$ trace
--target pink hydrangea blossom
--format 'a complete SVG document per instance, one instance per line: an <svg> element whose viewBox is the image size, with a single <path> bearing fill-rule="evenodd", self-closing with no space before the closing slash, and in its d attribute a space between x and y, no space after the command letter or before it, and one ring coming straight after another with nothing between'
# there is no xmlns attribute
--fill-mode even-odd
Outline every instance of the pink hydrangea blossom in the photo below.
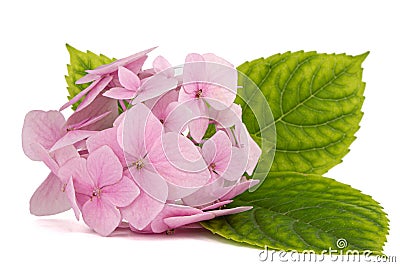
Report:
<svg viewBox="0 0 400 267"><path fill-rule="evenodd" d="M241 119L242 113L241 107L233 102L236 96L237 73L232 64L213 54L188 54L181 74L163 57L159 56L154 60L150 69L142 70L148 54L154 49L149 49L86 72L88 73L76 83L90 83L87 88L71 99L61 110L82 100L76 111L67 119L58 111L31 111L26 115L22 133L22 144L24 152L30 159L43 162L50 170L50 174L34 193L30 202L31 213L40 216L56 214L72 208L77 219L81 217L88 226L101 235L108 236L121 225L128 225L132 231L142 233L159 233L182 227L201 227L199 222L217 217L247 211L251 206L225 208L234 198L259 182L245 177L245 173L251 176L261 155L261 150L251 137Z"/></svg>

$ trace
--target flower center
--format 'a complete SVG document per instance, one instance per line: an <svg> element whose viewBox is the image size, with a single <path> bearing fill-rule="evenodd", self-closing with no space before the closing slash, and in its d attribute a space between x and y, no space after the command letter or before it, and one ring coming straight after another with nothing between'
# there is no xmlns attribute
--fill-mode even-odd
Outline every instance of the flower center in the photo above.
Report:
<svg viewBox="0 0 400 267"><path fill-rule="evenodd" d="M214 171L216 167L216 164L215 163L211 163L210 166L211 170Z"/></svg>
<svg viewBox="0 0 400 267"><path fill-rule="evenodd" d="M143 168L144 166L144 164L143 159L140 159L133 164L138 170L139 170Z"/></svg>
<svg viewBox="0 0 400 267"><path fill-rule="evenodd" d="M201 97L203 92L202 93L202 89L199 89L196 93L195 97L198 98L200 98Z"/></svg>
<svg viewBox="0 0 400 267"><path fill-rule="evenodd" d="M95 197L100 198L101 190L99 188L95 188L92 192L92 194L91 198Z"/></svg>

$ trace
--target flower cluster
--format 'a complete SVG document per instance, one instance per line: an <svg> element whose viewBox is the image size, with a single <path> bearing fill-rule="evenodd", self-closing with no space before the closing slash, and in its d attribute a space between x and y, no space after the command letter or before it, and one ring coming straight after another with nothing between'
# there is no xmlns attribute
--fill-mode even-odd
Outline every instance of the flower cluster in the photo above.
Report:
<svg viewBox="0 0 400 267"><path fill-rule="evenodd" d="M241 119L241 107L234 103L237 87L237 73L232 64L213 54L188 54L183 66L173 68L167 60L160 56L155 59L150 69L142 69L150 49L90 70L76 83L89 85L57 111L31 111L26 115L22 135L23 150L30 159L44 162L52 172L33 194L30 203L31 213L38 216L56 214L72 208L78 221L81 215L85 223L96 232L105 236L109 235L118 227L128 225L133 232L158 233L181 227L199 227L198 222L229 214L245 211L252 208L248 206L226 209L225 204L232 202L232 198L258 182L244 177L245 173L251 175L261 154L261 150L251 138ZM80 103L74 113L66 120L60 111L76 103Z"/></svg>

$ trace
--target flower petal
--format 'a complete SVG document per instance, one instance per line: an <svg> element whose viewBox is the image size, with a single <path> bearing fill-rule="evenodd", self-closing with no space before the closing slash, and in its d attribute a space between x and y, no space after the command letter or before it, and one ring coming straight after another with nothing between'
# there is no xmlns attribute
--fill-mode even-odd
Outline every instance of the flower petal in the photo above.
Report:
<svg viewBox="0 0 400 267"><path fill-rule="evenodd" d="M88 201L83 205L82 210L83 219L88 226L101 235L106 236L110 235L113 231L117 228L121 221L121 215L119 210L115 206L110 203L106 201L102 201L101 198L93 197L91 201Z"/></svg>
<svg viewBox="0 0 400 267"><path fill-rule="evenodd" d="M197 148L189 139L182 135L177 133L170 132L165 134L160 142L155 143L148 155L149 160L159 175L160 174L169 184L169 194L168 199L172 200L173 199L180 198L198 189L202 186L206 184L210 177L210 175L206 164ZM174 186L176 190L172 190ZM176 194L172 194L173 191Z"/></svg>
<svg viewBox="0 0 400 267"><path fill-rule="evenodd" d="M186 55L185 64L183 70L183 89L188 93L199 90L199 86L198 82L203 82L207 81L206 63L202 55L194 53Z"/></svg>
<svg viewBox="0 0 400 267"><path fill-rule="evenodd" d="M124 67L120 66L118 69L118 75L119 81L123 87L133 92L136 92L138 88L139 88L141 83L139 78L136 74Z"/></svg>
<svg viewBox="0 0 400 267"><path fill-rule="evenodd" d="M241 123L242 114L242 110L240 105L233 103L229 108L222 110L217 110L210 107L209 109L209 113L210 119L214 120L217 124L220 127L225 128L229 128L235 125L236 124Z"/></svg>
<svg viewBox="0 0 400 267"><path fill-rule="evenodd" d="M215 215L215 217L224 216L232 214L234 214L242 212L247 211L253 208L252 206L242 206L238 207L227 209L216 210L206 211Z"/></svg>
<svg viewBox="0 0 400 267"><path fill-rule="evenodd" d="M172 131L175 132L179 133L184 131L186 127L187 124L193 116L191 111L187 106L185 103L173 102L171 102L167 107L165 111L167 114L165 119L164 120L164 127L166 132Z"/></svg>
<svg viewBox="0 0 400 267"><path fill-rule="evenodd" d="M78 112L74 112L68 119L66 124L69 126L74 125L78 125L80 130L93 130L97 131L105 129L112 127L114 121L119 115L118 108L118 104L115 100L99 95L93 100L92 104Z"/></svg>
<svg viewBox="0 0 400 267"><path fill-rule="evenodd" d="M102 195L100 196L105 199L114 205L118 207L123 207L127 206L132 203L135 198L139 195L140 191L136 184L132 180L125 176L118 182L112 185L106 186L101 190Z"/></svg>
<svg viewBox="0 0 400 267"><path fill-rule="evenodd" d="M186 216L178 216L166 218L165 217L164 222L169 228L170 229L175 229L183 226L186 225L198 222L212 219L216 217L216 215L212 213L208 212L203 212L198 214Z"/></svg>
<svg viewBox="0 0 400 267"><path fill-rule="evenodd" d="M147 192L141 191L140 195L128 206L120 209L123 217L125 219L135 228L138 230L143 230L161 211L164 207L165 203L155 199L147 194Z"/></svg>
<svg viewBox="0 0 400 267"><path fill-rule="evenodd" d="M155 58L153 62L153 68L156 73L161 73L166 76L169 77L173 77L174 75L174 69L173 69L171 64L163 57L161 56L159 56Z"/></svg>
<svg viewBox="0 0 400 267"><path fill-rule="evenodd" d="M112 149L114 153L118 158L121 164L121 165L126 166L126 163L124 153L117 140L117 129L118 128L114 127L96 133L88 138L86 142L87 148L90 154L91 153L102 146L106 145Z"/></svg>
<svg viewBox="0 0 400 267"><path fill-rule="evenodd" d="M188 124L189 128L191 137L197 142L199 143L202 139L207 129L209 124L208 113L207 108L203 100L199 99L196 99L191 102L187 102L187 104L190 104L192 108L192 112L194 119Z"/></svg>
<svg viewBox="0 0 400 267"><path fill-rule="evenodd" d="M159 233L164 232L171 229L168 225L164 223L164 219L169 217L182 216L188 216L202 213L202 211L198 209L187 206L178 205L170 204L166 204L161 212L152 220L151 224L151 228L154 233Z"/></svg>
<svg viewBox="0 0 400 267"><path fill-rule="evenodd" d="M216 203L209 205L203 208L202 207L202 211L213 210L213 209L217 209L234 201L232 200L226 200L224 201L216 202Z"/></svg>
<svg viewBox="0 0 400 267"><path fill-rule="evenodd" d="M235 185L230 191L220 198L220 200L227 200L232 199L238 195L239 195L247 190L252 187L259 183L259 180L248 180L244 177L243 177L241 182Z"/></svg>
<svg viewBox="0 0 400 267"><path fill-rule="evenodd" d="M106 87L111 81L113 78L112 76L108 76L103 78L87 93L85 98L82 101L78 107L77 106L76 112L78 112L81 110L82 110L92 103L96 98Z"/></svg>
<svg viewBox="0 0 400 267"><path fill-rule="evenodd" d="M89 174L87 170L86 159L82 158L75 158L70 160L61 166L57 174L60 178L63 183L67 183L71 177L73 178L74 186L77 193L88 195L91 195L94 188L94 183Z"/></svg>
<svg viewBox="0 0 400 267"><path fill-rule="evenodd" d="M202 148L202 154L207 164L213 164L212 168L220 175L225 172L231 160L232 154L232 144L229 138L224 131L217 131L212 137L205 142ZM240 178L243 173L243 171L240 175Z"/></svg>
<svg viewBox="0 0 400 267"><path fill-rule="evenodd" d="M231 148L232 152L231 157L228 163L228 165L224 171L218 172L225 179L229 181L236 181L241 178L244 173L245 172L248 160L247 156L244 150L236 147Z"/></svg>
<svg viewBox="0 0 400 267"><path fill-rule="evenodd" d="M70 178L65 186L64 190L67 197L74 212L74 214L77 220L79 220L80 216L80 211L78 206L76 197L75 192L75 190L72 177L70 177Z"/></svg>
<svg viewBox="0 0 400 267"><path fill-rule="evenodd" d="M87 138L95 133L96 133L96 131L78 130L72 130L74 131L69 131L62 137L51 147L49 151L51 152L69 145L72 145L78 142Z"/></svg>
<svg viewBox="0 0 400 267"><path fill-rule="evenodd" d="M29 112L25 117L24 124L22 131L22 145L24 152L30 159L35 160L41 160L32 149L31 144L37 143L44 147L47 150L51 148L57 140L63 136L64 132L63 128L65 123L65 119L61 113L57 111L49 111L47 112L38 110L34 110Z"/></svg>
<svg viewBox="0 0 400 267"><path fill-rule="evenodd" d="M114 184L121 180L122 176L122 167L120 161L109 146L103 146L89 154L87 161L87 169L96 186L101 187Z"/></svg>
<svg viewBox="0 0 400 267"><path fill-rule="evenodd" d="M71 206L66 194L62 192L63 185L59 178L54 174L50 173L43 183L38 187L32 196L30 200L30 210L31 214L38 216L43 216L57 214L69 210Z"/></svg>
<svg viewBox="0 0 400 267"><path fill-rule="evenodd" d="M162 123L151 113L150 109L143 104L139 103L127 111L125 117L120 125L119 125L117 138L120 145L126 153L137 157L137 159L145 157L150 149L154 144L156 140L161 138L163 130Z"/></svg>
<svg viewBox="0 0 400 267"><path fill-rule="evenodd" d="M132 99L135 97L136 93L136 92L130 90L122 87L114 87L110 89L103 93L103 96L114 99L122 100L127 99Z"/></svg>
<svg viewBox="0 0 400 267"><path fill-rule="evenodd" d="M157 74L143 81L142 79L142 84L137 92L137 96L133 100L131 104L133 105L156 97L176 88L178 83L177 79L167 77L161 74Z"/></svg>
<svg viewBox="0 0 400 267"><path fill-rule="evenodd" d="M93 74L102 75L110 73L117 71L119 66L124 66L129 65L147 56L145 55L147 54L156 48L157 47L153 47L153 48L148 49L137 53L133 55L120 59L108 64L100 66L93 70L87 70L87 72Z"/></svg>
<svg viewBox="0 0 400 267"><path fill-rule="evenodd" d="M166 111L167 107L169 104L178 100L178 91L176 90L171 90L164 94L159 97L154 98L147 101L146 101L145 105L151 109L152 113L160 120L164 120L165 122L165 119L168 113Z"/></svg>
<svg viewBox="0 0 400 267"><path fill-rule="evenodd" d="M58 165L58 166L62 166L63 165L68 161L74 158L78 158L80 157L78 152L74 146L73 145L69 145L55 151L54 152L54 158Z"/></svg>

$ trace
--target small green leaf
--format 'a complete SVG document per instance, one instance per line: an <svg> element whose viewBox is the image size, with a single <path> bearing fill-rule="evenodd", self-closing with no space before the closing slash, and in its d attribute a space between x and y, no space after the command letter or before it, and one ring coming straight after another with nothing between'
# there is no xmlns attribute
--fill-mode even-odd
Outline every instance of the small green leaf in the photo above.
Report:
<svg viewBox="0 0 400 267"><path fill-rule="evenodd" d="M370 197L351 187L331 179L316 175L292 173L271 174L256 192L246 192L235 198L234 202L228 205L229 208L239 206L252 205L253 209L242 213L220 217L209 221L203 222L202 225L214 233L238 242L243 242L263 248L267 246L272 249L295 250L299 251L312 250L319 253L330 248L337 249L337 241L344 238L347 242L347 246L339 249L348 250L357 250L362 251L369 250L377 254L381 254L388 230L388 220L380 205Z"/></svg>
<svg viewBox="0 0 400 267"><path fill-rule="evenodd" d="M69 94L68 99L71 99L81 91L86 88L90 84L84 84L80 85L74 83L86 74L86 70L90 70L102 65L110 63L116 59L111 59L101 54L97 55L90 51L83 52L73 47L68 44L66 44L67 49L70 55L70 64L67 65L68 75L65 76L66 81L68 86L67 87ZM80 103L76 103L73 107L74 111L79 104Z"/></svg>
<svg viewBox="0 0 400 267"><path fill-rule="evenodd" d="M361 64L366 57L368 53L357 56L350 56L343 54L319 54L315 52L301 52L277 54L266 59L262 58L242 64L237 69L251 79L259 88L269 104L274 117L274 122L260 128L253 113L255 105L250 106L251 96L245 101L238 97L235 102L242 105L243 113L243 119L250 133L261 137L263 132L268 131L275 125L276 129L276 154L270 171L291 171L303 173L323 174L331 168L341 162L344 155L348 153L348 148L355 138L354 134L359 128L359 123L362 117L361 107L364 99L363 94L365 85L362 81L362 71ZM244 87L238 90L239 95L249 93L248 86L239 79L239 84Z"/></svg>

